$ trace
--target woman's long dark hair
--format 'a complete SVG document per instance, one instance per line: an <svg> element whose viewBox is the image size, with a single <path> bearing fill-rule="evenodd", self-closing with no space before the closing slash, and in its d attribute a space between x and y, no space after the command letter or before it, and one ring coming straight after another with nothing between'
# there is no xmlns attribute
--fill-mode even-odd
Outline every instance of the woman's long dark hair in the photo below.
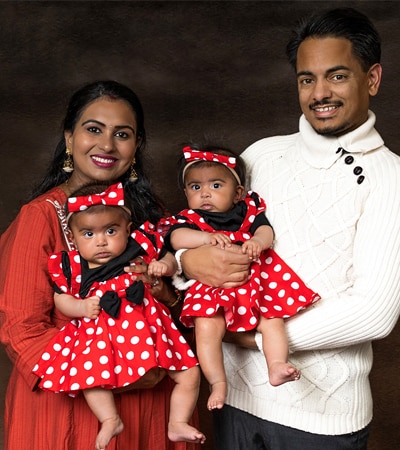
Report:
<svg viewBox="0 0 400 450"><path fill-rule="evenodd" d="M129 170L120 177L119 181L122 181L131 198L135 199L135 207L132 213L133 226L138 226L148 219L155 224L162 216L164 211L162 205L153 192L148 179L145 174L143 164L143 154L146 143L146 135L144 125L144 115L142 106L138 97L131 89L117 82L109 80L107 81L99 81L86 85L74 93L71 97L63 123L63 135L56 148L51 162L43 178L32 192L31 200L66 181L71 176L62 169L67 156L64 135L65 131L73 132L80 117L87 106L94 101L102 97L108 97L119 100L123 100L130 105L135 116L137 124L137 135L140 140L140 144L135 155L135 168L139 179L135 182L129 182Z"/></svg>

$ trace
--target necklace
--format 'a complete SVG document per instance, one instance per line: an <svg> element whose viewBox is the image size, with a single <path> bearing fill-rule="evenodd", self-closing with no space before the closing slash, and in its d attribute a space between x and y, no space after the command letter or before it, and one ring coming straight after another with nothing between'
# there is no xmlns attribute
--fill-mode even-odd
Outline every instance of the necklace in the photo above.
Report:
<svg viewBox="0 0 400 450"><path fill-rule="evenodd" d="M70 186L69 185L69 179L67 179L59 186L64 192L67 196L68 197L72 194L72 190Z"/></svg>

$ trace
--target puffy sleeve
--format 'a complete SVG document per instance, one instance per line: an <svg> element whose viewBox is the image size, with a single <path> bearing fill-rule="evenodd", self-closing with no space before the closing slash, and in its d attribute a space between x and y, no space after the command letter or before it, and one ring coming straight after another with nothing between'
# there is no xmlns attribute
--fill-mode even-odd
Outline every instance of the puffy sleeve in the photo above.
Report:
<svg viewBox="0 0 400 450"><path fill-rule="evenodd" d="M131 236L142 248L145 253L143 259L148 263L153 260L157 260L161 258L165 255L166 251L164 244L164 239L161 233L157 230L155 225L147 221L141 225L138 229L132 232Z"/></svg>
<svg viewBox="0 0 400 450"><path fill-rule="evenodd" d="M56 324L60 327L67 321L67 317L62 317L54 311L53 292L52 283L48 274L48 256L55 251L60 251L65 248L64 239L54 207L51 203L34 201L24 206L15 220L0 238L0 337L12 362L31 387L35 386L37 379L31 372L42 351L48 342L58 331Z"/></svg>
<svg viewBox="0 0 400 450"><path fill-rule="evenodd" d="M59 294L66 293L70 293L70 287L71 269L68 254L65 250L61 252L53 253L49 256L48 261L48 272L51 279L53 283L52 285L55 292Z"/></svg>
<svg viewBox="0 0 400 450"><path fill-rule="evenodd" d="M164 238L164 242L166 247L170 252L175 253L175 249L171 246L171 235L173 231L179 228L187 228L196 230L200 230L199 226L189 219L190 215L188 209L180 211L177 215L168 217L168 218L161 219L160 223L164 224L166 230L163 236Z"/></svg>

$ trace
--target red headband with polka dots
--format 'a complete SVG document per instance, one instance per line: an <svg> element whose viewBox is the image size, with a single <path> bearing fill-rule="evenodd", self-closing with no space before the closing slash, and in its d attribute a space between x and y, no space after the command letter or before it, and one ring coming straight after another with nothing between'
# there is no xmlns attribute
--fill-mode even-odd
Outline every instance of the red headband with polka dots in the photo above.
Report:
<svg viewBox="0 0 400 450"><path fill-rule="evenodd" d="M187 146L182 149L186 162L188 163L185 167L183 171L182 177L184 180L184 176L187 169L193 164L200 161L206 161L218 163L225 165L232 173L240 185L241 183L240 178L234 169L236 166L236 158L232 156L221 155L206 151L195 150L188 146Z"/></svg>
<svg viewBox="0 0 400 450"><path fill-rule="evenodd" d="M123 188L122 183L118 183L108 187L104 192L97 194L93 194L86 196L82 196L72 197L68 198L68 212L72 213L86 210L87 209L92 206L98 205L113 206L119 206L124 207L124 192Z"/></svg>
<svg viewBox="0 0 400 450"><path fill-rule="evenodd" d="M188 146L183 148L184 157L187 162L197 161L201 160L219 163L226 165L228 167L234 168L236 165L236 158L231 156L227 156L213 153L205 151L201 151L195 150Z"/></svg>

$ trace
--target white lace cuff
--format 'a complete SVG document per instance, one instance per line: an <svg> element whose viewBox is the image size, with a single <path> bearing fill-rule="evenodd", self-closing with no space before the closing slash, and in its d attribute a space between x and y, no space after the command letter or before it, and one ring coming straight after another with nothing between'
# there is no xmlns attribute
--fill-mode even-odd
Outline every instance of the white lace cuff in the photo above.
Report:
<svg viewBox="0 0 400 450"><path fill-rule="evenodd" d="M176 288L183 291L188 289L188 288L194 284L195 280L193 279L189 280L184 276L181 262L181 258L182 254L188 249L180 249L176 251L175 256L177 262L178 268L176 272L172 277L172 282L175 288Z"/></svg>
<svg viewBox="0 0 400 450"><path fill-rule="evenodd" d="M180 249L175 252L175 258L177 262L178 268L174 276L177 276L182 275L183 271L181 262L181 258L182 254L188 249Z"/></svg>

